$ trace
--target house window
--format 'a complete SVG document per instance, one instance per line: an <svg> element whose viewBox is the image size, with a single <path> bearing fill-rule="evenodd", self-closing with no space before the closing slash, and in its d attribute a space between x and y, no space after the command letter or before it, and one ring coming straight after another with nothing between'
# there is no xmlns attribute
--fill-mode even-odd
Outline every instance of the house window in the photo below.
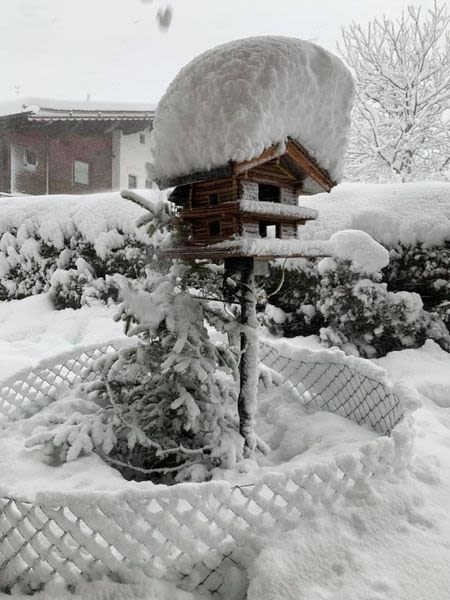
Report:
<svg viewBox="0 0 450 600"><path fill-rule="evenodd" d="M209 196L209 202L210 206L218 206L219 204L219 195L218 193L214 193Z"/></svg>
<svg viewBox="0 0 450 600"><path fill-rule="evenodd" d="M212 236L217 236L221 234L221 225L220 221L212 221L208 223L209 235Z"/></svg>
<svg viewBox="0 0 450 600"><path fill-rule="evenodd" d="M145 144L146 140L146 138L145 134L142 134L142 132L139 136L139 140L141 144Z"/></svg>
<svg viewBox="0 0 450 600"><path fill-rule="evenodd" d="M146 179L145 182L145 188L148 189L152 189L153 183L151 180Z"/></svg>
<svg viewBox="0 0 450 600"><path fill-rule="evenodd" d="M34 151L26 149L24 152L24 164L25 166L34 168L37 167L38 162L37 159L37 155Z"/></svg>
<svg viewBox="0 0 450 600"><path fill-rule="evenodd" d="M74 160L73 165L73 182L77 184L85 185L89 185L90 181L90 164L82 161Z"/></svg>
<svg viewBox="0 0 450 600"><path fill-rule="evenodd" d="M280 188L271 185L263 184L259 184L258 189L258 197L259 201L270 202L274 202L279 203L280 201L281 192Z"/></svg>
<svg viewBox="0 0 450 600"><path fill-rule="evenodd" d="M131 189L136 189L137 187L137 177L133 175L128 175L128 188Z"/></svg>

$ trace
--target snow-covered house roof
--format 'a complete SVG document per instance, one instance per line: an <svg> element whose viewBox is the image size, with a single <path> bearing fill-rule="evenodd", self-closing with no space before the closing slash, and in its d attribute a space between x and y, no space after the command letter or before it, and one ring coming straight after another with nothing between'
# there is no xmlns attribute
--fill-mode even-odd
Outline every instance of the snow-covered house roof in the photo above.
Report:
<svg viewBox="0 0 450 600"><path fill-rule="evenodd" d="M87 101L83 102L66 100L57 100L38 98L25 98L7 102L0 103L0 123L9 121L35 123L72 122L99 122L104 121L109 122L114 121L127 122L151 122L154 117L154 105L104 102L99 103Z"/></svg>
<svg viewBox="0 0 450 600"><path fill-rule="evenodd" d="M200 55L180 71L157 106L152 136L153 158L153 173L156 179L165 182L194 173L226 168L230 162L239 163L255 159L267 149L285 143L289 138L300 145L306 154L334 181L339 181L342 175L353 96L353 82L350 72L338 58L317 45L299 39L270 36L244 39L219 46Z"/></svg>

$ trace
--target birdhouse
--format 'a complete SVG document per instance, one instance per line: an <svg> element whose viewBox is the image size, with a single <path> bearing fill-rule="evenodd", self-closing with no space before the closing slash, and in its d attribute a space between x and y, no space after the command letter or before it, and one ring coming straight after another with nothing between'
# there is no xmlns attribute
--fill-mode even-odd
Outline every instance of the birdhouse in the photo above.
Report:
<svg viewBox="0 0 450 600"><path fill-rule="evenodd" d="M282 249L288 245L268 242L272 239L293 240L297 238L297 227L317 217L317 211L306 207L298 206L298 196L330 191L335 184L329 176L297 141L289 139L287 143L272 146L253 159L238 163L229 163L217 168L180 176L161 182L166 187L174 187L170 198L178 207L177 225L180 243L169 251L171 257L190 259L216 259L221 260L230 256L294 256L293 252ZM266 239L266 244L259 244L255 242Z"/></svg>

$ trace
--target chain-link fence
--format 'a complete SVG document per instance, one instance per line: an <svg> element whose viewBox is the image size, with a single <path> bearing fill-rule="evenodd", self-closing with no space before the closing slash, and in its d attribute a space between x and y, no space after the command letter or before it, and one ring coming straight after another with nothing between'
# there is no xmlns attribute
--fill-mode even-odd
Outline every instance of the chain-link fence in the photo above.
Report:
<svg viewBox="0 0 450 600"><path fill-rule="evenodd" d="M25 369L17 373L0 383L0 420L16 420L32 416L58 397L64 390L73 387L79 383L92 381L97 376L92 367L97 359L128 344L128 340L118 339L102 345L92 345L70 351L40 362L38 366L31 369Z"/></svg>
<svg viewBox="0 0 450 600"><path fill-rule="evenodd" d="M117 493L99 493L41 494L33 501L0 493L0 587L8 591L18 583L33 591L56 577L70 584L107 575L120 578L128 569L138 569L148 576L174 581L183 589L207 591L224 600L242 600L245 596L247 584L243 551L253 537L292 528L308 511L320 505L327 506L351 495L353 488L373 478L381 478L404 466L410 451L409 437L391 430L402 417L401 403L387 383L381 370L368 369L367 362L334 353L328 354L300 353L284 356L273 345L262 343L261 359L269 367L277 370L305 404L333 411L392 435L378 437L353 454L320 465L269 474L249 485L235 486L227 482L212 481L202 484L179 484L171 487L142 485ZM53 400L62 389L93 376L90 369L96 358L116 348L118 344L107 344L98 348L90 347L48 363L12 379L1 386L1 411L7 419L23 418L32 414Z"/></svg>
<svg viewBox="0 0 450 600"><path fill-rule="evenodd" d="M329 357L326 356L327 352L317 353L323 358L319 363L313 352L297 350L294 354L294 358L277 350L276 346L262 342L260 349L260 358L262 362L279 373L298 396L300 401L307 407L328 411L347 418L360 425L367 425L380 434L388 435L403 416L403 406L387 383L383 372L373 367L369 361L347 357L339 352L329 352Z"/></svg>

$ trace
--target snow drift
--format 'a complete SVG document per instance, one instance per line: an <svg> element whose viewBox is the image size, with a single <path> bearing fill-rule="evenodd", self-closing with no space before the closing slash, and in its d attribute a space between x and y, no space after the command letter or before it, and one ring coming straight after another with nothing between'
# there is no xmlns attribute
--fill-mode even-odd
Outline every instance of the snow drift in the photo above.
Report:
<svg viewBox="0 0 450 600"><path fill-rule="evenodd" d="M318 210L319 214L317 220L308 222L301 230L303 240L327 240L336 232L347 229L362 230L386 247L392 247L400 243L409 246L421 243L431 246L435 245L440 246L450 239L450 183L446 182L383 184L348 183L339 185L329 193L307 197L301 196L302 205Z"/></svg>
<svg viewBox="0 0 450 600"><path fill-rule="evenodd" d="M232 161L240 162L257 156L265 149L290 137L298 140L337 182L342 176L344 153L350 121L353 93L352 75L338 58L315 44L294 38L270 36L244 39L221 45L202 54L182 69L173 81L158 105L152 135L154 177L163 181L171 177L220 166Z"/></svg>

